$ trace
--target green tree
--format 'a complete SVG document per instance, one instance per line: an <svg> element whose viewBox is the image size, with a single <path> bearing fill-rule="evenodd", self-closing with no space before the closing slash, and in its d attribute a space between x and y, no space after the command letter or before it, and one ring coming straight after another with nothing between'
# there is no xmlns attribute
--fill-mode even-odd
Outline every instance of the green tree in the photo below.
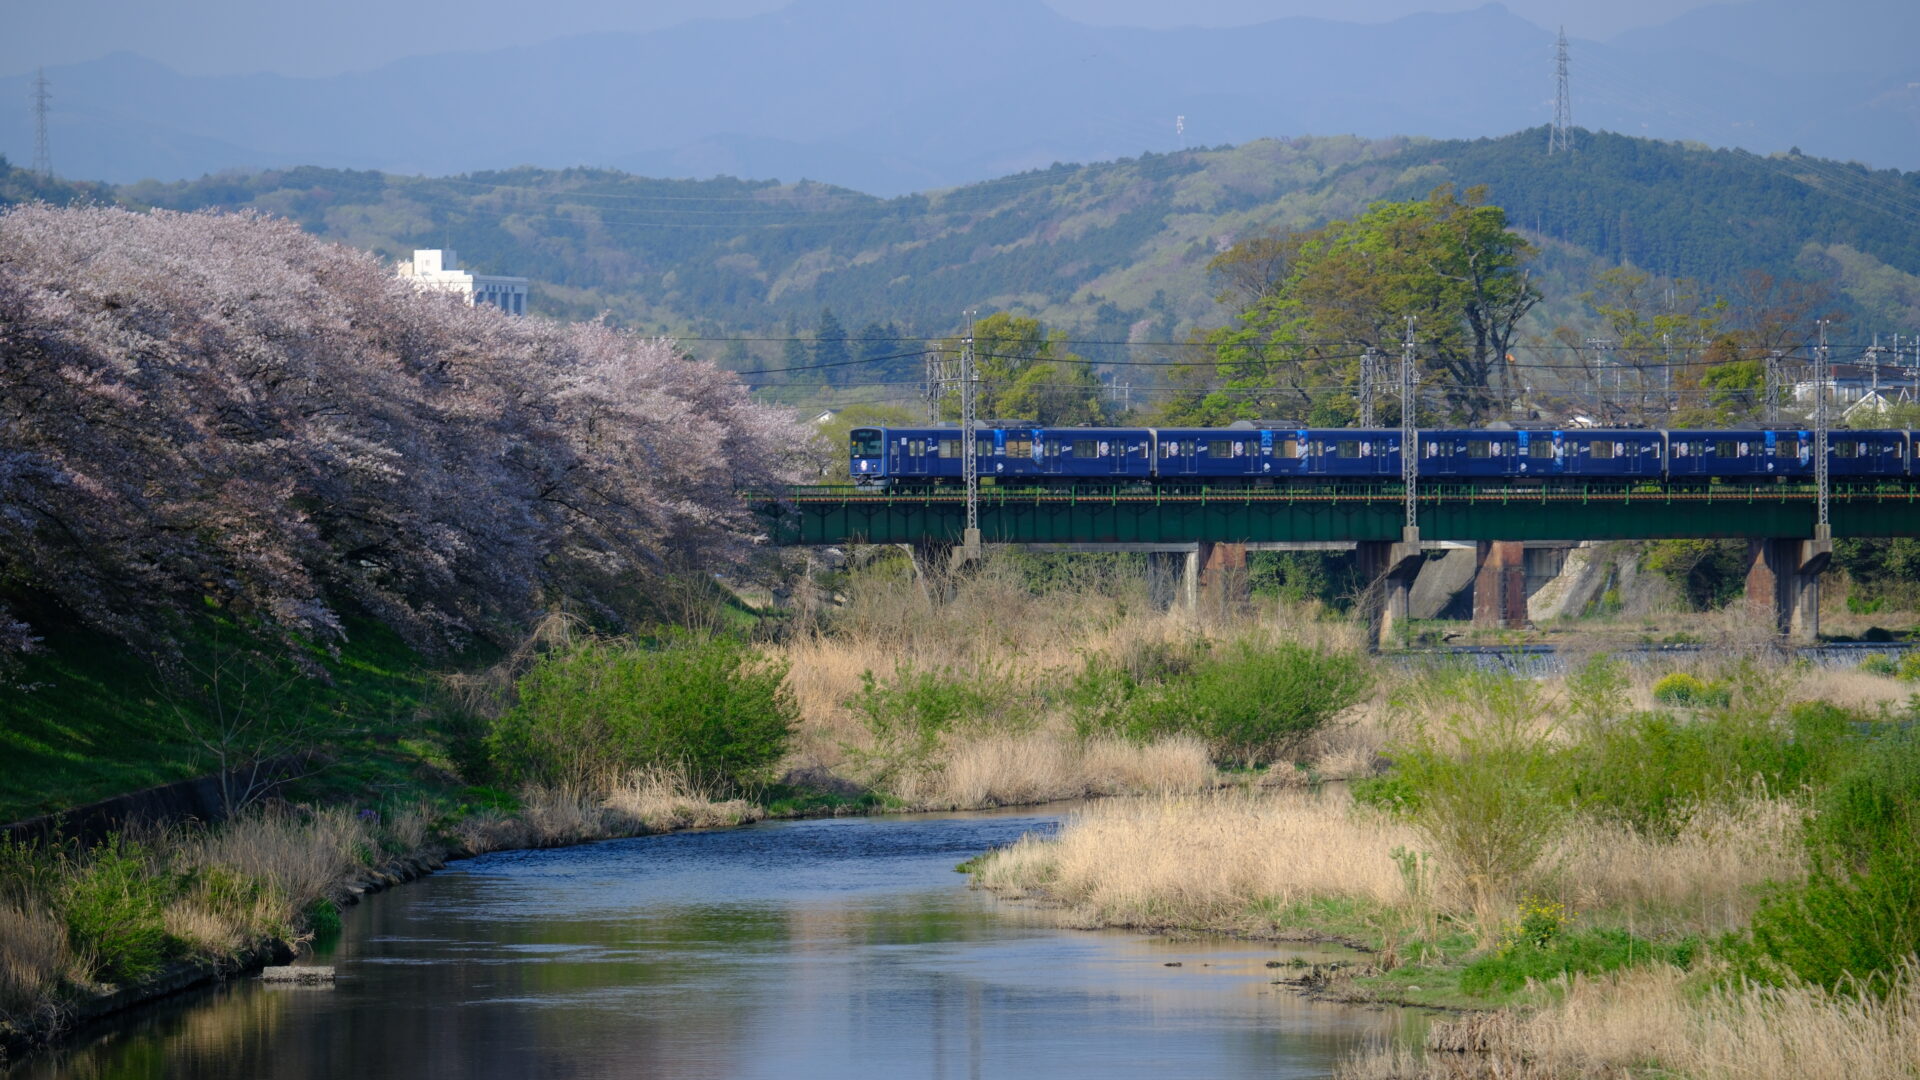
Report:
<svg viewBox="0 0 1920 1080"><path fill-rule="evenodd" d="M977 414L981 419L1003 418L1032 420L1044 426L1098 425L1106 421L1102 384L1089 364L1060 345L1058 335L1049 336L1038 319L999 312L978 321L974 327L974 349L979 380ZM943 407L943 416L958 417L957 395L950 395ZM962 344L950 341L945 347L957 351Z"/></svg>
<svg viewBox="0 0 1920 1080"><path fill-rule="evenodd" d="M807 343L801 336L799 323L797 317L789 316L785 323L786 339L783 344L781 367L790 368L804 368L811 362L811 355ZM800 372L792 372L787 377L788 382L800 377Z"/></svg>
<svg viewBox="0 0 1920 1080"><path fill-rule="evenodd" d="M1508 358L1521 319L1541 298L1524 268L1533 251L1524 239L1507 229L1504 210L1486 204L1484 188L1470 188L1463 196L1448 184L1419 201L1377 203L1358 218L1287 236L1261 235L1231 249L1211 263L1226 302L1244 301L1234 324L1208 337L1219 353L1227 391L1205 410L1220 420L1227 414L1260 415L1279 403L1330 418L1343 414L1337 402L1321 408L1321 400L1347 393L1357 381L1360 356L1370 346L1390 355L1398 351L1408 316L1415 318L1423 380L1437 387L1455 415L1474 422L1504 411L1513 394Z"/></svg>
<svg viewBox="0 0 1920 1080"><path fill-rule="evenodd" d="M852 371L848 362L853 359L847 340L848 334L831 309L823 308L815 329L812 361L820 369L821 381L839 383L859 381L864 372Z"/></svg>

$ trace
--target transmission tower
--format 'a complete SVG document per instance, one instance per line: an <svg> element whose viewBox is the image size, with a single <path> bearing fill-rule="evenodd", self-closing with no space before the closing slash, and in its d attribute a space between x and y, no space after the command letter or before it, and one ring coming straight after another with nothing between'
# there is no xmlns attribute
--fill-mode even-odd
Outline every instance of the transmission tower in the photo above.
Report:
<svg viewBox="0 0 1920 1080"><path fill-rule="evenodd" d="M1548 151L1550 155L1557 152L1572 152L1570 133L1572 127L1569 84L1569 63L1568 42L1562 25L1556 44L1556 88L1554 120L1550 131Z"/></svg>
<svg viewBox="0 0 1920 1080"><path fill-rule="evenodd" d="M52 179L48 132L48 115L51 96L48 89L49 84L44 74L44 68L39 68L31 85L31 98L35 115L35 149L32 169L44 179Z"/></svg>

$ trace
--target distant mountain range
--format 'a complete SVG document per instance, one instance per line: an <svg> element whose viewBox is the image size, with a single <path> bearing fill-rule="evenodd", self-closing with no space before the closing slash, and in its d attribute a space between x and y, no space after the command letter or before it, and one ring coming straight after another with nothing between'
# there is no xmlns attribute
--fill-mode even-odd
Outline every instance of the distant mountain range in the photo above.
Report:
<svg viewBox="0 0 1920 1080"><path fill-rule="evenodd" d="M1206 264L1235 240L1270 228L1306 228L1360 212L1377 199L1420 199L1440 184L1479 185L1542 250L1533 268L1547 298L1523 329L1531 339L1591 323L1581 297L1599 270L1622 264L1700 281L1707 293L1739 301L1750 270L1825 284L1851 338L1920 331L1920 172L1877 171L1806 156L1765 156L1576 130L1574 154L1547 155L1543 128L1494 139L1453 140L1305 137L1028 171L940 193L884 198L819 184L649 178L611 171L518 169L430 179L311 167L117 186L44 181L20 169L0 169L0 204L34 198L181 209L247 209L287 216L319 236L398 258L416 247L454 246L473 270L531 277L534 313L674 333L696 350L740 369L780 367L789 329L810 334L826 307L853 336L950 335L967 308L1031 314L1087 343L1075 350L1097 360L1154 359L1191 330L1227 321ZM918 360L902 356L880 369L853 367L780 379L870 383L885 375L910 395ZM1149 368L1123 372L1137 383L1154 378ZM882 342L874 355L904 351Z"/></svg>
<svg viewBox="0 0 1920 1080"><path fill-rule="evenodd" d="M1155 30L1089 26L1068 20L1036 0L976 0L961 10L883 0L799 0L788 8L743 20L698 21L648 33L588 35L488 53L427 55L360 73L308 80L273 75L189 77L128 53L53 69L52 157L60 174L114 181L185 178L226 169L315 165L432 176L523 165L600 167L662 177L810 178L883 195L951 186L1034 168L1303 133L1474 138L1545 124L1553 115L1552 34L1497 5L1368 25L1290 18L1244 28ZM1797 0L1755 0L1693 11L1665 27L1572 46L1574 120L1585 127L1765 151L1787 150L1920 169L1919 4L1870 0L1850 12ZM24 108L0 110L0 149L18 164L32 156L32 122ZM28 78L0 79L0 101L25 102Z"/></svg>

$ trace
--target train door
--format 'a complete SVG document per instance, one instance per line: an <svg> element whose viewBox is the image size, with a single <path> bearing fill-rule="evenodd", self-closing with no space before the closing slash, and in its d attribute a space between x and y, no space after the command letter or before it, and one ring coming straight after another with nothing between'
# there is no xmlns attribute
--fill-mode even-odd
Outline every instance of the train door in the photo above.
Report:
<svg viewBox="0 0 1920 1080"><path fill-rule="evenodd" d="M1764 471L1772 474L1775 470L1775 466L1778 449L1778 438L1776 432L1770 430L1763 433L1764 440L1762 453Z"/></svg>

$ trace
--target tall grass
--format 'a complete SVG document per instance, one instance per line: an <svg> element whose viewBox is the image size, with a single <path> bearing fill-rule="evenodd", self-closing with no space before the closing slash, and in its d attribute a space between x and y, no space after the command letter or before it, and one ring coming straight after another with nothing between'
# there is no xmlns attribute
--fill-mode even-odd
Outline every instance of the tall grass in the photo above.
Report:
<svg viewBox="0 0 1920 1080"><path fill-rule="evenodd" d="M1344 1080L1521 1080L1683 1076L1695 1080L1909 1080L1920 1073L1920 967L1910 958L1899 970L1885 998L1837 993L1815 986L1776 987L1736 984L1701 991L1695 979L1672 967L1652 966L1569 980L1554 1003L1530 1015L1508 1012L1457 1020L1434 1031L1426 1055L1403 1047L1365 1052L1343 1063L1336 1074Z"/></svg>

